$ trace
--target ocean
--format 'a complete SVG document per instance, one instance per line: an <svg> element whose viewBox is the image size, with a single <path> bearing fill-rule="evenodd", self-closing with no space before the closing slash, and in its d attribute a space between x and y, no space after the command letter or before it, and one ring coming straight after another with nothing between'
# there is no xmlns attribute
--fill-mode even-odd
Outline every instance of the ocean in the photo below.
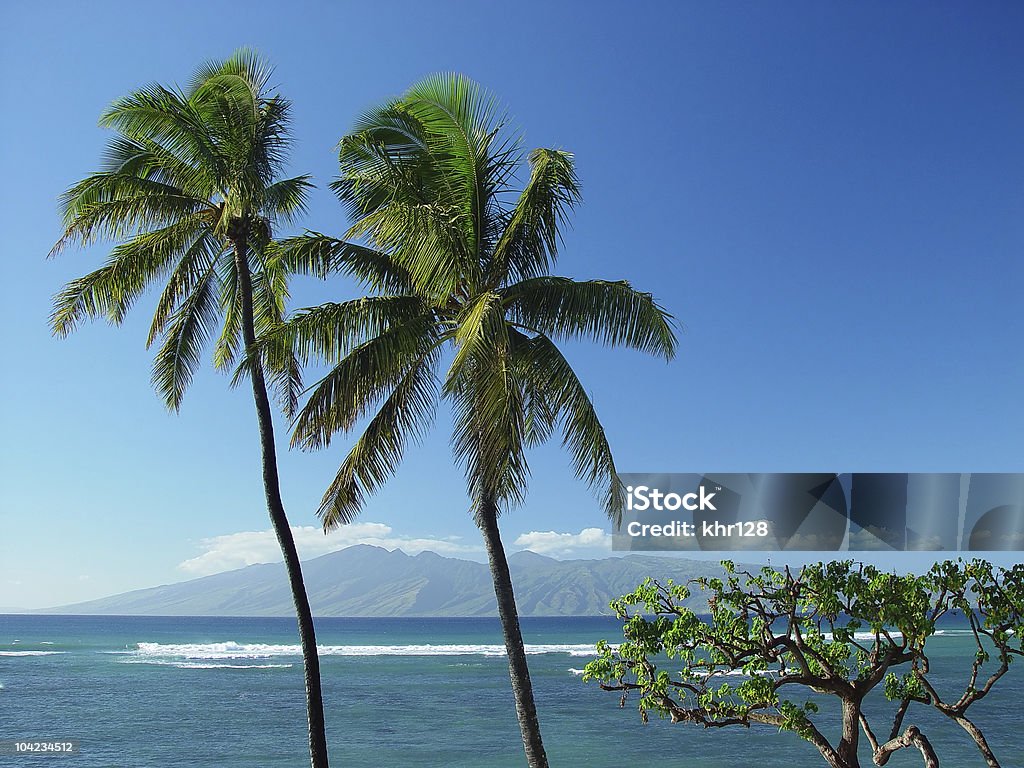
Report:
<svg viewBox="0 0 1024 768"><path fill-rule="evenodd" d="M227 768L307 765L302 667L293 619L37 616L0 616L0 739L79 740L78 755L0 755L0 765L30 768L61 763L74 768L212 766ZM509 767L525 765L511 697L500 629L497 619L332 619L317 620L329 741L334 765L415 768L422 766ZM639 768L645 766L692 768L824 766L815 748L793 735L767 727L709 729L652 718L643 726L632 700L619 709L619 695L582 682L579 675L598 639L621 639L619 624L609 617L587 618L527 618L522 621L545 745L553 768ZM1024 744L1018 707L1024 684L1024 662L1019 661L988 697L970 710L1005 767L1024 766ZM973 643L961 627L950 625L931 641L929 651L941 683L950 693L965 681ZM975 746L958 727L929 711L912 718L932 740L944 766L985 766ZM891 768L921 766L920 754L904 750L888 762ZM875 709L887 709L879 690ZM863 765L873 764L864 748Z"/></svg>

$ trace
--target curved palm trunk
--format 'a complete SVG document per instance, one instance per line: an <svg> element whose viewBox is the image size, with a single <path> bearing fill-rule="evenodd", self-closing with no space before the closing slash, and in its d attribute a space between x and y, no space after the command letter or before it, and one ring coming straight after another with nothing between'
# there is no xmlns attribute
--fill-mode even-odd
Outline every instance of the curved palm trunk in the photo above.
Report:
<svg viewBox="0 0 1024 768"><path fill-rule="evenodd" d="M483 534L493 581L509 664L509 670L516 711L528 764L532 768L548 768L548 762L543 745L515 600L510 573L497 522L497 508L494 502L485 502L476 519Z"/></svg>
<svg viewBox="0 0 1024 768"><path fill-rule="evenodd" d="M283 555L296 611L303 660L306 696L310 756L312 768L328 768L328 756L318 654L313 619L304 585L298 554L281 498L272 420L272 412L262 367L254 363L249 367L258 419L262 456L262 469L268 512ZM256 342L254 326L252 284L248 266L245 241L235 242L235 257L242 310L242 330L247 356L253 351Z"/></svg>

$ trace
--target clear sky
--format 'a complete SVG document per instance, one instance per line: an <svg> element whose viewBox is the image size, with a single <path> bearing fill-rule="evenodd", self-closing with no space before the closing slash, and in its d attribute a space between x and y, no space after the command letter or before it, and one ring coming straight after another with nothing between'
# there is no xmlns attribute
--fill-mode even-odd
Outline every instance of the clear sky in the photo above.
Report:
<svg viewBox="0 0 1024 768"><path fill-rule="evenodd" d="M168 414L150 388L145 332L153 302L142 302L121 329L89 324L66 340L52 339L46 326L51 297L63 282L98 266L108 251L102 246L44 259L60 234L57 195L96 167L107 135L96 121L109 102L148 82L184 83L198 63L252 45L273 62L280 91L295 103L293 173L312 173L319 184L303 226L340 235L347 222L326 186L336 173L334 145L361 111L435 71L462 71L500 96L530 146L560 147L575 152L585 195L555 272L578 278L628 279L656 296L684 325L678 360L667 365L627 351L572 344L567 351L597 404L622 471L1021 471L1024 420L1021 292L1024 275L1024 6L1010 2L776 3L576 3L267 3L9 3L0 12L3 296L4 359L0 400L0 607L41 607L174 581L272 557L251 398L209 370L197 379L179 415ZM313 512L348 443L321 454L284 453L281 464L286 505L307 556L357 541L483 558L463 484L448 447L448 416L441 412L435 430L349 530L324 540ZM533 454L530 500L502 520L505 542L561 556L604 556L606 522L556 443ZM351 284L300 282L294 289L295 307L356 296ZM909 554L888 562L921 563Z"/></svg>

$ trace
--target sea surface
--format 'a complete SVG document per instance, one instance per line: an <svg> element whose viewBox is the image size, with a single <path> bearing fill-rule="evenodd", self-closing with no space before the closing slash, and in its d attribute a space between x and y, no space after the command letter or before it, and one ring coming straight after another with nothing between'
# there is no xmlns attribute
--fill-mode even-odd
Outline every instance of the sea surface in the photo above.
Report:
<svg viewBox="0 0 1024 768"><path fill-rule="evenodd" d="M32 755L0 756L0 765L22 768L60 764L72 768L210 766L308 766L302 669L293 619L31 616L0 616L0 739L80 740L80 753L61 757ZM484 768L525 765L497 619L333 619L317 620L329 740L333 765L379 767L459 766ZM643 766L708 768L824 766L817 750L794 735L768 727L709 729L652 718L643 726L632 699L620 710L618 697L579 677L598 639L621 639L620 627L611 617L524 619L522 623L545 743L553 768L638 768ZM1024 766L1024 731L1020 724L1024 662L1019 660L988 698L970 710L1006 768ZM949 625L928 646L943 689L963 688L974 645L963 627ZM973 743L953 724L927 711L913 718L937 747L943 766L985 766ZM922 765L917 752L903 751L889 761L892 768ZM872 765L865 748L863 765ZM880 699L875 710L890 706Z"/></svg>

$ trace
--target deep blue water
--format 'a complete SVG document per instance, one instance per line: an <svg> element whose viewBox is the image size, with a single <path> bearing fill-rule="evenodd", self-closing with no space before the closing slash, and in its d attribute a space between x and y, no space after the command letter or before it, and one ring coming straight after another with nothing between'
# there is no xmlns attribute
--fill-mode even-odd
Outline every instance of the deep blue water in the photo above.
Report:
<svg viewBox="0 0 1024 768"><path fill-rule="evenodd" d="M82 746L78 756L0 756L0 764L24 767L65 763L76 768L119 766L307 766L302 672L294 624L291 619L0 616L0 739L79 739ZM337 766L433 766L500 767L524 765L497 619L320 619L318 631L332 762ZM523 619L532 675L545 742L553 768L619 768L626 766L725 768L754 765L766 768L824 765L815 749L792 734L780 734L770 727L711 729L653 720L644 727L632 703L620 710L617 695L583 683L578 675L597 640L621 637L618 625L610 618ZM1019 723L1019 692L1024 690L1024 664L1019 664L972 713L1006 767L1024 766L1024 742ZM944 766L984 766L979 753L958 727L928 712L913 719L934 742ZM952 692L972 654L970 640L952 627L929 646L934 666L948 672L942 683ZM895 768L922 765L916 753L903 752L888 763ZM865 749L863 764L872 765Z"/></svg>

